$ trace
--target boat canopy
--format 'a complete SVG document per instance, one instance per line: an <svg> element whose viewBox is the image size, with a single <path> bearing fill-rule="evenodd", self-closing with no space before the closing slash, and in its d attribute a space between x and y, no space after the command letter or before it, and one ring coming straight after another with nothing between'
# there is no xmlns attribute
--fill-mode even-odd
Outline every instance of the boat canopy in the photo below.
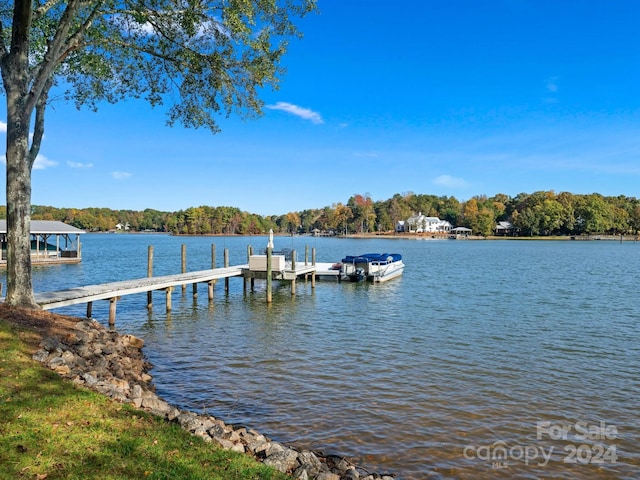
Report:
<svg viewBox="0 0 640 480"><path fill-rule="evenodd" d="M401 254L393 253L394 254L385 253L381 254L375 253L368 253L363 255L353 256L349 255L342 259L342 263L369 263L373 262L380 263L389 263L393 262L400 261L402 258Z"/></svg>

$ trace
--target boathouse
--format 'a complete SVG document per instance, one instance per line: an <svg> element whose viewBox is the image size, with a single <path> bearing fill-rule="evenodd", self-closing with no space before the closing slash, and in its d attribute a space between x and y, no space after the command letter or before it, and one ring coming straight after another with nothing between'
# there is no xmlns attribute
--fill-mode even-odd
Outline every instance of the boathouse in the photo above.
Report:
<svg viewBox="0 0 640 480"><path fill-rule="evenodd" d="M31 258L32 264L46 264L77 263L81 262L81 248L80 237L85 231L58 221L31 220ZM7 257L7 231L6 220L2 219L0 223L0 267L6 267Z"/></svg>
<svg viewBox="0 0 640 480"><path fill-rule="evenodd" d="M497 236L502 236L515 235L517 231L510 222L506 221L501 221L497 223L497 224L494 230Z"/></svg>
<svg viewBox="0 0 640 480"><path fill-rule="evenodd" d="M451 229L449 238L453 239L466 238L470 237L472 234L472 230L468 228L464 227L457 227Z"/></svg>

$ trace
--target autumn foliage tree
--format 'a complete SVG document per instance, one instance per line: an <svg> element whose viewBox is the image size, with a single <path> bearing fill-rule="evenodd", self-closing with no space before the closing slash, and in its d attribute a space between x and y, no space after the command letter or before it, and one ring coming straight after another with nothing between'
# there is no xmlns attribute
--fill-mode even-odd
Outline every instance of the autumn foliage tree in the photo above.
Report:
<svg viewBox="0 0 640 480"><path fill-rule="evenodd" d="M257 93L260 87L275 86L283 71L279 63L286 50L288 39L300 35L292 20L315 9L315 0L195 0L17 0L0 5L0 67L7 108L6 185L7 198L7 304L37 308L32 289L30 247L31 169L40 150L45 128L45 113L54 95L95 110L102 102L114 103L127 97L144 98L154 107L171 99L167 120L170 125L180 123L187 127L207 127L214 133L219 130L215 117L220 113L228 115L233 112L250 117L261 113L262 103Z"/></svg>
<svg viewBox="0 0 640 480"><path fill-rule="evenodd" d="M364 195L358 194L353 196L348 200L347 205L351 210L353 214L353 219L356 231L363 233L375 225L376 215L374 207L374 203L370 195L368 193Z"/></svg>

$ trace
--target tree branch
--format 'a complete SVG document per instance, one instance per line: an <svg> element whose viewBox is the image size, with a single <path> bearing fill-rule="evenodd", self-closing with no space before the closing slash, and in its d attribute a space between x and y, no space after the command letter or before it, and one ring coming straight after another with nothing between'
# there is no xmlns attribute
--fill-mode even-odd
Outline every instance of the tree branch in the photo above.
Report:
<svg viewBox="0 0 640 480"><path fill-rule="evenodd" d="M62 1L64 0L48 0L50 1L46 2L34 11L34 21L36 21L45 15L51 9L56 5L64 2Z"/></svg>
<svg viewBox="0 0 640 480"><path fill-rule="evenodd" d="M85 21L79 29L72 35L67 43L66 51L61 53L59 61L63 59L72 51L76 49L81 46L81 41L89 28L93 23L96 18L101 11L100 8L102 6L102 2L98 2L92 11L87 17Z"/></svg>
<svg viewBox="0 0 640 480"><path fill-rule="evenodd" d="M81 0L70 0L59 22L54 38L48 42L47 50L39 67L36 69L30 91L30 97L28 101L29 108L34 108L44 91L45 97L47 93L43 90L57 65L57 61L60 56L59 54L63 47L67 39L72 22L82 2Z"/></svg>
<svg viewBox="0 0 640 480"><path fill-rule="evenodd" d="M53 78L50 76L45 85L42 93L38 98L35 109L35 118L33 138L31 146L28 155L29 169L31 170L41 146L42 139L44 135L45 114L48 94L53 82Z"/></svg>
<svg viewBox="0 0 640 480"><path fill-rule="evenodd" d="M7 53L6 46L3 40L4 36L4 27L1 21L0 23L0 58L4 57Z"/></svg>

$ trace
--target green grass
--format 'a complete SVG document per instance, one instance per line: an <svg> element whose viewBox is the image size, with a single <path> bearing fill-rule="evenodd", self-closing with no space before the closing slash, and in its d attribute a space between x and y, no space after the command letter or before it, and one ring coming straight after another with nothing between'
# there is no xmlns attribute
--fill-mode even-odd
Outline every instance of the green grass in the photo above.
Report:
<svg viewBox="0 0 640 480"><path fill-rule="evenodd" d="M168 422L124 404L116 403L101 395L75 386L31 359L29 332L18 330L0 319L0 479L131 479L284 480L288 477L256 461L249 456L226 451L206 443L182 430L177 424Z"/></svg>

